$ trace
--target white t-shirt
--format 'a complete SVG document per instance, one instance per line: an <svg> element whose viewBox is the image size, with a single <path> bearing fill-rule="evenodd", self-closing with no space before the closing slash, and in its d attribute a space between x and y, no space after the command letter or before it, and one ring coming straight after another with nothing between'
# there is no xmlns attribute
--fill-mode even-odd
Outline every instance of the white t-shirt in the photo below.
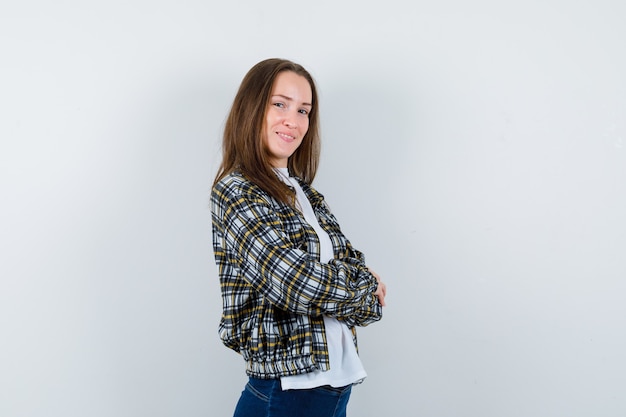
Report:
<svg viewBox="0 0 626 417"><path fill-rule="evenodd" d="M326 371L314 370L313 372L291 376L281 377L281 385L283 390L294 389L307 389L325 385L336 387L341 387L362 381L367 376L354 344L351 332L345 323L339 321L335 318L323 316L330 363L330 369ZM329 262L334 256L332 243L328 235L321 227L318 222L312 207L304 192L295 178L289 177L287 168L277 168L276 170L283 181L294 188L296 192L296 202L301 209L306 221L311 225L317 234L320 244L320 262Z"/></svg>

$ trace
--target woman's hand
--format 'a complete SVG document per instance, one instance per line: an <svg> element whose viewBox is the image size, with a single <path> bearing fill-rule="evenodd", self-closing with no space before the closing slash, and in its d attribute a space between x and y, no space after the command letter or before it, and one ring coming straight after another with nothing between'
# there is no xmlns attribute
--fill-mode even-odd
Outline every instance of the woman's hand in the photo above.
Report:
<svg viewBox="0 0 626 417"><path fill-rule="evenodd" d="M369 272L375 277L378 282L378 286L376 292L375 290L374 295L378 297L379 302L381 306L385 306L386 286L381 280L378 274L368 267Z"/></svg>

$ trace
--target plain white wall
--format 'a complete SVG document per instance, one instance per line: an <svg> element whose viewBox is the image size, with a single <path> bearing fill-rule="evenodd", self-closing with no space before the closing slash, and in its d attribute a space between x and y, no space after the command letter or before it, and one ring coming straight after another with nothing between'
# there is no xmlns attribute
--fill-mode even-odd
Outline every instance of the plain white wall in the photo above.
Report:
<svg viewBox="0 0 626 417"><path fill-rule="evenodd" d="M626 75L626 5L617 1L386 1L381 3L321 1L304 4L285 1L32 1L0 4L0 414L4 417L51 417L230 416L245 379L242 360L220 344L216 331L221 305L210 243L209 189L218 160L222 124L242 76L254 64L265 57L286 57L306 65L318 82L322 99L323 159L316 186L326 196L349 237L388 282L389 296L384 321L360 331L361 353L370 377L354 390L349 411L352 416L582 417L626 415L626 303Z"/></svg>

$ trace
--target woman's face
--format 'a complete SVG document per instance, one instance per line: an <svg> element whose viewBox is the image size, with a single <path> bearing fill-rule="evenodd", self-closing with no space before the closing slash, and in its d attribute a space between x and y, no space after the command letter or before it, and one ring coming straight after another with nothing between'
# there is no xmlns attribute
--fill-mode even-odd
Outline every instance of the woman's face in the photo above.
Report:
<svg viewBox="0 0 626 417"><path fill-rule="evenodd" d="M285 71L278 74L273 85L269 104L266 112L265 119L263 143L269 155L272 166L278 168L283 168L287 167L288 158L296 151L308 130L309 124L309 116L312 106L312 91L307 79L291 71Z"/></svg>

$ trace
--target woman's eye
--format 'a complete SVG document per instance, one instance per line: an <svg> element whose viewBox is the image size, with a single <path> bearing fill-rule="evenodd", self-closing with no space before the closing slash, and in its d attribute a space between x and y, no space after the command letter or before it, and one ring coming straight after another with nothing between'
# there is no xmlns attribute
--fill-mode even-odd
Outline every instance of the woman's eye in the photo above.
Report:
<svg viewBox="0 0 626 417"><path fill-rule="evenodd" d="M304 115L308 115L309 114L308 110L304 109L300 109L299 112Z"/></svg>
<svg viewBox="0 0 626 417"><path fill-rule="evenodd" d="M274 102L274 106L281 108L284 108L284 103L280 102L276 102L275 104Z"/></svg>

